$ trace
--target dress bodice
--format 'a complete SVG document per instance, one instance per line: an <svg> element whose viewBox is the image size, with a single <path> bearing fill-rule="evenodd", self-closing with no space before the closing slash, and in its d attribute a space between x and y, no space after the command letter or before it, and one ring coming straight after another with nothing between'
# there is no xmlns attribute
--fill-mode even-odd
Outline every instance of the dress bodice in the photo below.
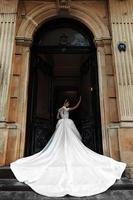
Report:
<svg viewBox="0 0 133 200"><path fill-rule="evenodd" d="M64 119L68 119L69 117L69 108L66 108L64 105L62 108L58 110L59 113L61 118Z"/></svg>

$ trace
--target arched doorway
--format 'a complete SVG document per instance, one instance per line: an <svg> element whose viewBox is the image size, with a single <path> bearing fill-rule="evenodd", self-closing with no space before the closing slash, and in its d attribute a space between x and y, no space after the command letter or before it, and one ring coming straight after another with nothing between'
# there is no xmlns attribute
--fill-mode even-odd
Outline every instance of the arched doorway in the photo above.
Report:
<svg viewBox="0 0 133 200"><path fill-rule="evenodd" d="M77 110L70 113L70 118L72 118L81 134L83 143L88 147L97 152L102 153L101 119L100 118L99 93L98 84L96 49L93 40L93 34L82 24L74 19L58 18L45 23L35 34L31 50L31 57L28 101L27 128L26 145L25 154L30 155L41 150L46 145L54 130L56 122L57 122L56 115L58 108L62 106L64 100L67 98L71 101L71 105L75 104L80 94L82 97L82 102L80 106Z"/></svg>

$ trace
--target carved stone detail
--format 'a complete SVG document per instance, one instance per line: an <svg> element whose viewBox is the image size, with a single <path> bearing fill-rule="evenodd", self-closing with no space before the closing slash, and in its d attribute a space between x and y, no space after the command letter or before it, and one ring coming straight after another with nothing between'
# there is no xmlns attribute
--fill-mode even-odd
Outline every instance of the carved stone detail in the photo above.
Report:
<svg viewBox="0 0 133 200"><path fill-rule="evenodd" d="M57 6L59 10L69 10L70 8L70 6L71 0L56 0L57 2Z"/></svg>

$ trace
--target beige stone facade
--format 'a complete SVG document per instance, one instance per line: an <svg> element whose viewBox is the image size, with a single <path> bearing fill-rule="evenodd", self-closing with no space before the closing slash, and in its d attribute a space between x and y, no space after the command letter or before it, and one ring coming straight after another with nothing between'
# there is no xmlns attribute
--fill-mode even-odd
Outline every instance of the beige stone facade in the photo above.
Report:
<svg viewBox="0 0 133 200"><path fill-rule="evenodd" d="M133 177L133 4L132 0L121 1L119 0L76 0L66 1L66 7L58 6L59 1L53 0L0 0L0 164L3 165L8 164L12 161L24 156L26 125L27 101L28 96L27 95L29 76L29 65L30 47L34 33L39 27L47 21L57 17L61 17L59 9L65 9L65 16L79 21L91 30L94 35L94 38L97 50L99 88L100 108L101 116L102 132L103 154L127 163L126 173L129 177ZM118 43L122 42L126 44L126 51L120 52L118 49Z"/></svg>

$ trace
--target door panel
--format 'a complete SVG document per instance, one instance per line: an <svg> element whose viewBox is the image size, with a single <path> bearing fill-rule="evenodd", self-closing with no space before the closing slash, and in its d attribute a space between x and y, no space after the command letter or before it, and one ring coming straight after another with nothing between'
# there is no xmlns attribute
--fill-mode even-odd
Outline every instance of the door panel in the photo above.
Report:
<svg viewBox="0 0 133 200"><path fill-rule="evenodd" d="M27 123L27 147L26 154L29 155L33 154L41 150L47 143L51 136L53 130L52 127L52 101L51 103L52 97L52 83L51 66L50 66L45 62L39 58L35 59L33 57L34 61L32 67L31 73L31 77L29 87L29 91L28 112L28 116L27 116L29 123Z"/></svg>
<svg viewBox="0 0 133 200"><path fill-rule="evenodd" d="M82 95L82 101L79 108L70 113L70 117L76 125L82 137L83 143L88 147L97 152L102 153L102 142L101 127L100 112L98 87L96 50L94 42L94 36L90 30L80 22L74 19L66 18L56 18L44 23L36 32L33 38L33 41L31 49L31 60L30 73L28 106L27 119L27 128L26 151L26 155L30 155L41 150L46 145L54 130L57 122L56 116L58 108L62 106L63 102L67 97L70 101L72 106L77 102L80 94Z"/></svg>
<svg viewBox="0 0 133 200"><path fill-rule="evenodd" d="M80 94L82 95L82 99L81 104L77 110L70 112L70 117L76 125L82 137L82 140L85 145L91 149L97 152L102 153L101 125L100 116L99 97L98 88L97 69L96 56L96 52L93 52L88 55L88 59L84 62L80 68L80 76L69 76L65 77L64 75L56 78L53 75L54 67L49 65L48 63L40 58L36 58L36 56L33 56L29 88L28 118L27 123L27 142L26 155L30 155L41 150L47 143L54 131L57 121L56 116L58 108L61 107L65 99L68 98L70 101L72 107L78 100Z"/></svg>
<svg viewBox="0 0 133 200"><path fill-rule="evenodd" d="M82 101L82 105L81 110L82 108L81 117L81 124L82 140L85 145L91 149L97 152L102 153L102 147L101 128L100 111L98 87L98 82L97 65L96 52L94 51L89 54L88 58L85 63L81 66L81 85Z"/></svg>

